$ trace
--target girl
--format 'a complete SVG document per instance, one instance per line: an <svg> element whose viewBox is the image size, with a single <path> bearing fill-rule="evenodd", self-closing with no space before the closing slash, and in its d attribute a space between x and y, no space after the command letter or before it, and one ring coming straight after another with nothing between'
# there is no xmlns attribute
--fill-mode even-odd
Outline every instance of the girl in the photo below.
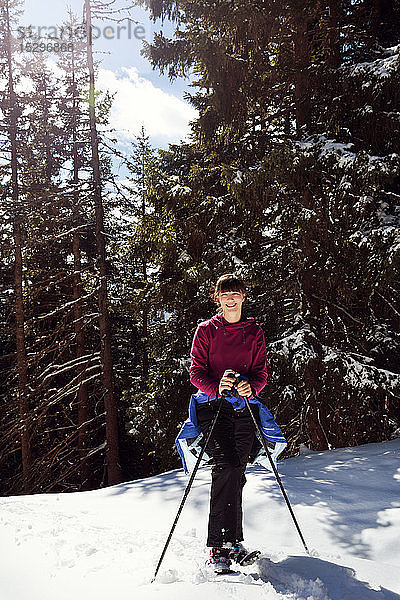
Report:
<svg viewBox="0 0 400 600"><path fill-rule="evenodd" d="M214 299L219 306L218 314L199 324L194 336L191 352L190 381L200 391L192 397L190 416L179 436L177 441L182 443L182 438L194 438L199 428L205 438L221 402L221 408L206 451L212 462L212 477L207 544L211 549L210 562L218 573L229 571L232 559L241 564L248 564L257 558L258 552L248 553L242 544L243 538L242 515L242 493L245 482L245 469L255 442L255 427L243 397L249 398L251 408L260 422L260 407L269 425L268 440L279 443L275 456L285 447L286 443L282 433L273 420L271 414L256 398L267 382L266 353L264 334L253 318L243 318L242 309L246 296L246 290L243 280L234 274L226 274L219 278L214 288ZM183 461L182 445L178 445Z"/></svg>

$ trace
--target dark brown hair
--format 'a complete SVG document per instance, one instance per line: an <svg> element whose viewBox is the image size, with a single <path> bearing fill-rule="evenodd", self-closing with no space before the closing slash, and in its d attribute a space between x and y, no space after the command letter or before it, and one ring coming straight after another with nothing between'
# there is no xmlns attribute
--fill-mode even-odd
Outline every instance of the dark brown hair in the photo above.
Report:
<svg viewBox="0 0 400 600"><path fill-rule="evenodd" d="M241 292L246 295L246 287L244 281L238 276L234 274L230 273L221 276L216 283L215 286L212 297L217 304L219 303L218 297L221 292L226 292L230 291Z"/></svg>

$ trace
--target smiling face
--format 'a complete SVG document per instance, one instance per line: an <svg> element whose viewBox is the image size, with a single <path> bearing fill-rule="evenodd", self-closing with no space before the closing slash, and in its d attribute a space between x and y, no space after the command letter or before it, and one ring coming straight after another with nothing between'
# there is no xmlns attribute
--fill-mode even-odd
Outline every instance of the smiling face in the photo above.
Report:
<svg viewBox="0 0 400 600"><path fill-rule="evenodd" d="M213 296L214 301L219 304L224 318L229 322L237 322L241 320L242 305L246 296L246 288L243 280L232 272L221 276L218 280L215 286Z"/></svg>
<svg viewBox="0 0 400 600"><path fill-rule="evenodd" d="M242 307L245 297L245 293L241 291L223 291L218 294L218 298L220 305L222 309L222 313L225 319L229 322L238 322L241 317Z"/></svg>

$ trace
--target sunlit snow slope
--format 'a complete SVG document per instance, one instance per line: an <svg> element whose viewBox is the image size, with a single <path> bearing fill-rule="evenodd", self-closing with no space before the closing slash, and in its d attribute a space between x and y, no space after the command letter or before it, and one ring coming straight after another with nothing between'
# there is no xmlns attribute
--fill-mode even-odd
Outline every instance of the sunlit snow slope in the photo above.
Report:
<svg viewBox="0 0 400 600"><path fill-rule="evenodd" d="M242 600L400 600L400 438L386 443L308 454L279 463L279 471L311 553L306 555L273 475L260 467L249 467L244 495L246 546L262 550L262 559L237 575L217 578L205 566L207 555L205 544L210 472L205 466L199 472L155 583L150 583L159 557L179 505L187 480L181 470L93 492L0 498L0 600L156 600L160 599L189 600L235 599Z"/></svg>

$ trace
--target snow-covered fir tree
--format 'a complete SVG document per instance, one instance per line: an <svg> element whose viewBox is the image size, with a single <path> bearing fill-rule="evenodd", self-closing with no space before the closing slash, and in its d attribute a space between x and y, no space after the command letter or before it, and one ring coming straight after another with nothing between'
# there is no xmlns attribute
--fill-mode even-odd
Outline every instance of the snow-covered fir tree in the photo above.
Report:
<svg viewBox="0 0 400 600"><path fill-rule="evenodd" d="M195 324L198 318L206 318L210 306L204 302L204 290L222 272L235 269L253 285L254 302L247 308L261 321L268 341L270 381L264 397L289 436L291 450L303 441L315 449L386 439L398 428L399 364L399 140L399 19L399 3L333 2L326 4L292 2L286 5L222 1L201 4L166 2L150 3L153 15L167 14L176 17L177 31L174 40L158 35L146 51L154 65L172 75L192 69L199 75L193 85L198 91L190 97L201 114L193 127L193 143L171 148L165 171L178 179L165 195L176 232L177 248L170 283L183 286L192 300L182 307L176 295L172 322ZM188 356L188 341L181 360Z"/></svg>

